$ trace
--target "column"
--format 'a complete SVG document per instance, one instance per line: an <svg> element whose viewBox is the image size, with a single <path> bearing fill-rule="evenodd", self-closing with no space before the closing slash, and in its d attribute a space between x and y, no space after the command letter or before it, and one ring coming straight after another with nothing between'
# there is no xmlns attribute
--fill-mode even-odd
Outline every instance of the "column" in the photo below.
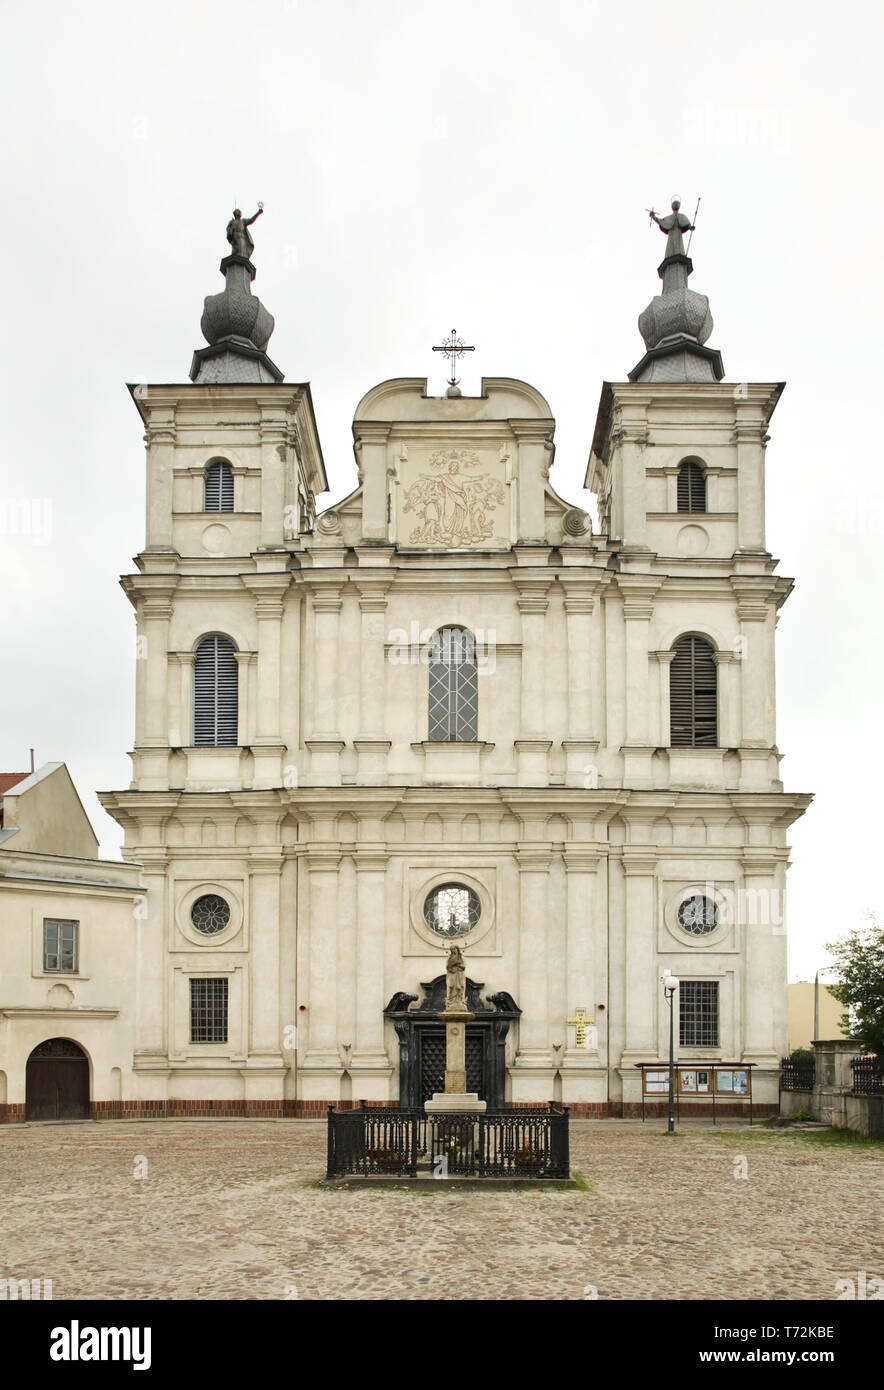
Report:
<svg viewBox="0 0 884 1390"><path fill-rule="evenodd" d="M566 622L568 674L568 736L563 742L566 758L566 786L598 787L598 773L596 762L598 739L593 730L592 651L592 618L595 599L592 585L568 580L562 582Z"/></svg>
<svg viewBox="0 0 884 1390"><path fill-rule="evenodd" d="M549 1039L546 920L547 912L548 872L551 858L548 846L540 843L545 831L544 822L538 818L536 822L525 824L524 829L528 838L516 854L520 877L519 962L518 1001L523 1012L519 1022L519 1048L512 1074L512 1097L514 1101L539 1101L552 1099L553 1068Z"/></svg>
<svg viewBox="0 0 884 1390"><path fill-rule="evenodd" d="M656 737L656 746L664 748L669 747L671 738L670 674L670 668L676 652L670 649L663 651L656 651L650 654L657 660L659 668L659 680L660 684L658 713L659 725Z"/></svg>
<svg viewBox="0 0 884 1390"><path fill-rule="evenodd" d="M147 448L146 531L146 551L171 551L173 547L173 464L177 435L175 420L175 407L160 408L147 406L148 419L145 437Z"/></svg>
<svg viewBox="0 0 884 1390"><path fill-rule="evenodd" d="M334 838L334 819L314 822L314 838L305 860L309 881L308 924L306 941L307 963L307 991L301 985L298 1004L306 1006L306 1029L302 1021L305 1015L299 1012L299 1091L303 1099L335 1100L338 1095L341 1067L337 1031L337 920L338 874L342 856ZM302 1051L301 1035L306 1030L307 1045Z"/></svg>
<svg viewBox="0 0 884 1390"><path fill-rule="evenodd" d="M772 718L774 694L770 653L775 616L769 600L771 581L767 576L733 576L730 581L737 597L737 615L740 625L739 669L741 716L741 732L739 742L741 762L740 790L769 790L770 782L769 766L772 742L769 736Z"/></svg>
<svg viewBox="0 0 884 1390"><path fill-rule="evenodd" d="M385 888L388 858L383 841L381 818L361 821L356 860L357 931L356 936L356 1041L350 1069L353 1080L354 1099L387 1100L393 1069L384 1045L385 932L386 928Z"/></svg>
<svg viewBox="0 0 884 1390"><path fill-rule="evenodd" d="M717 669L718 691L718 717L719 721L718 742L721 747L731 749L738 747L740 739L740 714L739 669L732 651L719 650L714 655Z"/></svg>
<svg viewBox="0 0 884 1390"><path fill-rule="evenodd" d="M765 552L764 450L767 421L759 418L758 402L748 402L744 405L737 403L733 436L736 446L738 501L738 551Z"/></svg>
<svg viewBox="0 0 884 1390"><path fill-rule="evenodd" d="M280 731L281 667L281 628L285 595L290 584L289 576L271 572L243 577L243 583L254 594L257 629L257 660L256 703L253 722L254 731L250 741L254 759L254 788L279 786L282 778L282 761L285 750Z"/></svg>
<svg viewBox="0 0 884 1390"><path fill-rule="evenodd" d="M286 407L280 406L273 408L263 408L259 427L261 470L261 550L282 547L284 535L285 465L286 450L290 443L290 434Z"/></svg>
<svg viewBox="0 0 884 1390"><path fill-rule="evenodd" d="M619 1063L625 1104L641 1102L640 1073L633 1067L635 1062L655 1060L661 1053L662 1041L657 1036L659 976L655 926L655 884L656 850L626 846L623 851L622 864L625 877L625 994L624 1047Z"/></svg>
<svg viewBox="0 0 884 1390"><path fill-rule="evenodd" d="M631 787L650 787L652 780L649 729L649 626L653 611L653 598L659 586L658 579L639 575L619 575L617 582L623 596L625 667L625 737L623 746L624 766L624 785Z"/></svg>
<svg viewBox="0 0 884 1390"><path fill-rule="evenodd" d="M315 575L312 599L314 626L313 667L313 701L309 726L314 731L305 743L311 754L311 780L318 785L340 785L340 754L345 746L337 730L339 619L342 606L341 592L342 582L339 576L325 582Z"/></svg>
<svg viewBox="0 0 884 1390"><path fill-rule="evenodd" d="M142 704L139 733L136 743L139 788L143 790L160 790L168 786L169 714L169 631L172 612L172 597L178 580L169 581L165 576L157 583L152 576L145 576L138 582L143 597L139 607L140 625L137 657L144 663L140 673L140 689Z"/></svg>
<svg viewBox="0 0 884 1390"><path fill-rule="evenodd" d="M251 1011L247 1068L245 1077L246 1099L282 1099L285 1064L281 1051L280 1024L280 888L283 857L282 848L276 842L276 822L257 819L256 836L260 843L253 848L249 863L250 876L249 929L250 951L250 996ZM250 814L254 817L255 806L250 804Z"/></svg>
<svg viewBox="0 0 884 1390"><path fill-rule="evenodd" d="M363 785L383 784L386 780L387 757L392 741L385 737L385 691L386 671L385 638L386 593L392 581L392 575L369 579L357 580L361 621L360 674L360 736L355 742L358 758L357 782Z"/></svg>
<svg viewBox="0 0 884 1390"><path fill-rule="evenodd" d="M548 606L549 579L515 575L514 579L518 593L518 606L521 618L521 637L522 641L520 738L515 742L518 759L518 786L548 786L548 757L551 741L545 737L545 616Z"/></svg>
<svg viewBox="0 0 884 1390"><path fill-rule="evenodd" d="M567 933L566 969L568 1017L581 1005L595 1021L591 1029L587 1030L586 1047L580 1050L574 1046L574 1026L569 1024L564 1066L574 1068L582 1068L590 1061L598 1063L599 1045L598 1020L596 1016L596 1006L600 999L596 979L595 944L595 901L599 855L596 849L568 844L565 853Z"/></svg>

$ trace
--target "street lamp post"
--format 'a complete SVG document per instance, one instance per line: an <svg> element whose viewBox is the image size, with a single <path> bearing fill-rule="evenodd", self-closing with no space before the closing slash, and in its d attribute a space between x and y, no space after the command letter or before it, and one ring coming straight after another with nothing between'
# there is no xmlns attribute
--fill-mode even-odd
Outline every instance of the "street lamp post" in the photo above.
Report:
<svg viewBox="0 0 884 1390"><path fill-rule="evenodd" d="M675 1134L674 1054L674 998L679 982L669 969L664 969L662 977L664 992L669 1008L669 1075L668 1098L668 1121L667 1134Z"/></svg>

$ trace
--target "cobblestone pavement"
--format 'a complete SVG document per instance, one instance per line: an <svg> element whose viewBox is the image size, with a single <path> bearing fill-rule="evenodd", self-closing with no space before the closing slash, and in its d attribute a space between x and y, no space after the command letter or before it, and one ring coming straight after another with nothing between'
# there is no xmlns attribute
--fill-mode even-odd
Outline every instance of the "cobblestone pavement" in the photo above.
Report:
<svg viewBox="0 0 884 1390"><path fill-rule="evenodd" d="M798 1132L696 1127L668 1139L657 1122L572 1122L572 1167L586 1178L590 1191L453 1192L441 1181L430 1193L320 1189L325 1147L324 1124L311 1121L162 1121L0 1127L0 1276L52 1278L54 1298L94 1299L581 1300L594 1285L600 1299L834 1299L836 1280L865 1270L869 1278L884 1276L884 1147L813 1144ZM137 1179L140 1158L147 1160L147 1176Z"/></svg>

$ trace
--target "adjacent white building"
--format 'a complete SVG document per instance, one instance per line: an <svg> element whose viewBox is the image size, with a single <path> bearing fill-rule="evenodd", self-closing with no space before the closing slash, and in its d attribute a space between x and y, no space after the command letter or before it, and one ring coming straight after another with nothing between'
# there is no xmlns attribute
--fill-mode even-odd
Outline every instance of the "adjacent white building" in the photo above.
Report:
<svg viewBox="0 0 884 1390"><path fill-rule="evenodd" d="M98 843L64 763L47 763L32 773L0 774L0 1121L85 1119L121 1116L124 1086L131 1076L135 1017L135 921L143 906L138 866L98 859Z"/></svg>
<svg viewBox="0 0 884 1390"><path fill-rule="evenodd" d="M628 380L603 384L585 485L598 496L602 531L595 535L582 506L556 493L553 412L536 387L507 377L484 377L481 396L430 396L425 378L387 380L368 391L354 412L355 489L331 510L315 511L327 484L309 386L286 384L265 352L274 321L249 291L255 266L237 253L222 261L226 289L205 302L206 347L195 354L189 383L135 388L147 444L147 536L134 573L122 581L139 623L136 730L131 787L101 796L125 832L125 856L139 864L146 906L133 920L136 986L133 1049L121 1083L127 1113L317 1114L341 1100L415 1104L442 1086L441 976L450 939L464 947L475 1019L467 1034L468 1086L496 1105L562 1099L581 1115L635 1114L642 1092L640 1065L667 1056L669 1023L661 972L678 975L676 1047L683 1065L752 1064L754 1102L776 1108L779 1059L787 1049L785 894L789 828L810 799L782 789L775 725L774 636L778 609L791 591L766 546L764 508L765 446L781 383L725 384L705 298L686 287L691 268L676 226L660 269L663 290L640 319L648 351Z"/></svg>

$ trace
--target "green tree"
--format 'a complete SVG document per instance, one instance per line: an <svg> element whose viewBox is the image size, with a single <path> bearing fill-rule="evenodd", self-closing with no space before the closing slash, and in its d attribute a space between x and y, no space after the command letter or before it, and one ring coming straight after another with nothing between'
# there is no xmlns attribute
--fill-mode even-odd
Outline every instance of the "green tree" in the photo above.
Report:
<svg viewBox="0 0 884 1390"><path fill-rule="evenodd" d="M884 925L870 914L869 924L864 928L851 931L844 939L826 946L834 957L839 977L839 983L830 987L831 992L847 1009L841 1026L860 1042L864 1050L884 1058Z"/></svg>

